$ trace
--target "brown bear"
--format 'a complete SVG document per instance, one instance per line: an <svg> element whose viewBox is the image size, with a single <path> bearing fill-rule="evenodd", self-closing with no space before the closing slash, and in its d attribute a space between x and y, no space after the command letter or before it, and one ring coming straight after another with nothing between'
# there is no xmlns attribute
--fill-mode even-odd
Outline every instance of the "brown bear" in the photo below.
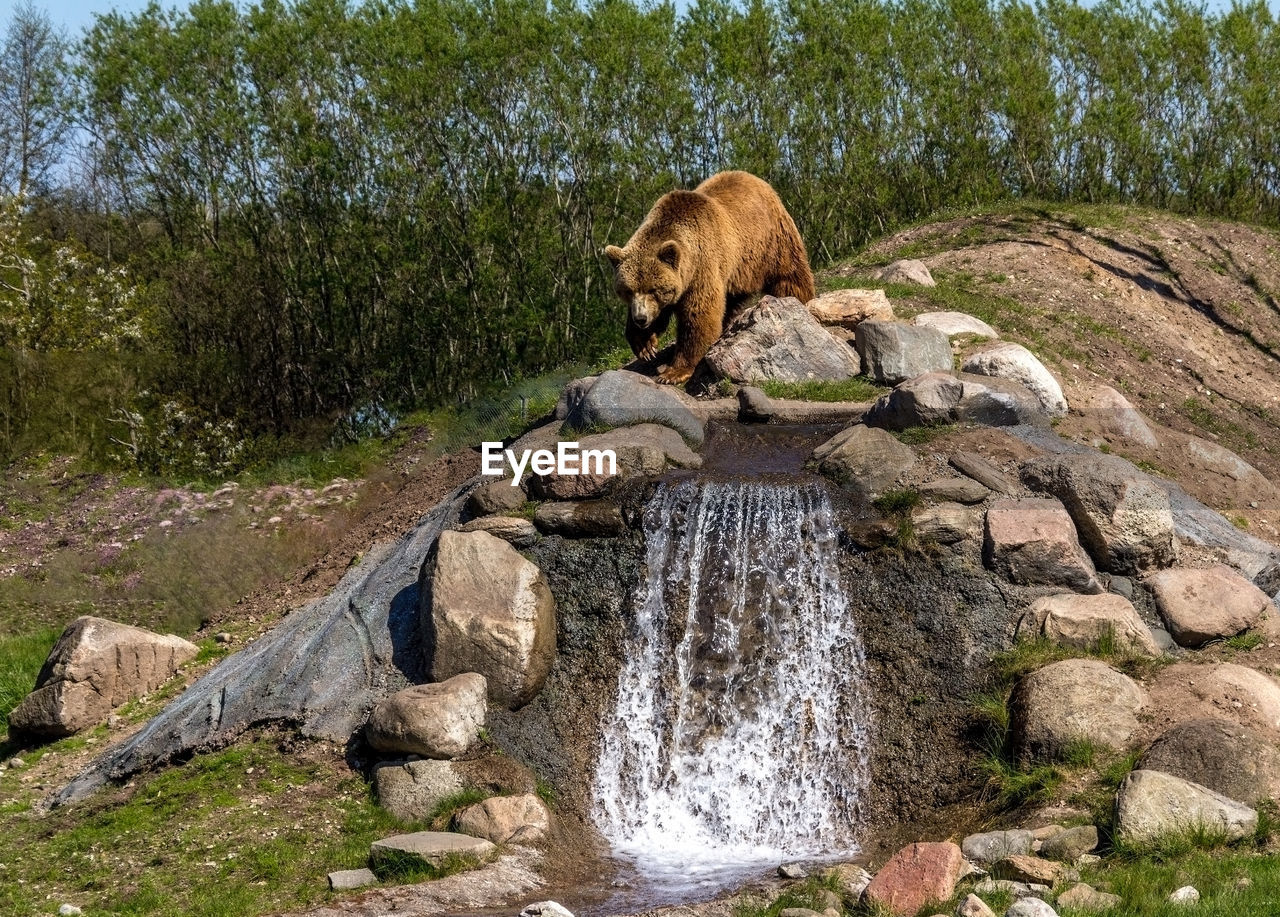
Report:
<svg viewBox="0 0 1280 917"><path fill-rule="evenodd" d="M724 322L752 295L761 292L781 297L790 296L807 302L814 297L814 284L805 246L792 218L769 183L743 171L726 171L709 178L693 191L675 190L660 198L625 247L607 246L604 252L615 267L615 291L628 305L626 337L634 353L645 362L655 358L659 340L673 316L677 319L676 350L673 362L656 376L660 383L684 384L721 333Z"/></svg>

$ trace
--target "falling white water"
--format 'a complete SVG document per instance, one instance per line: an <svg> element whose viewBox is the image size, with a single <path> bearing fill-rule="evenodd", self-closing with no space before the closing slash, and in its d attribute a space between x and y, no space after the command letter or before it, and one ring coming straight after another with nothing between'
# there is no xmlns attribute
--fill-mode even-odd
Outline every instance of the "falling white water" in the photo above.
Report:
<svg viewBox="0 0 1280 917"><path fill-rule="evenodd" d="M870 725L862 650L838 574L837 528L826 493L820 486L689 481L663 485L646 512L647 577L637 596L634 629L627 637L615 708L606 716L595 782L595 821L618 854L634 859L637 870L649 879L685 886L715 881L788 859L854 852L862 797L867 784Z"/></svg>

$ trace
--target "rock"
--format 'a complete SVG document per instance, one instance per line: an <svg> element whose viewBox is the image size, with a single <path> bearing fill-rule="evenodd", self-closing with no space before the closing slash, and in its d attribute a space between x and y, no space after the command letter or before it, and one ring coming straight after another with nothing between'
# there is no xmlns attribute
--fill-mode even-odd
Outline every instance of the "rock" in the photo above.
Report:
<svg viewBox="0 0 1280 917"><path fill-rule="evenodd" d="M779 913L779 917L824 917L820 912L810 909L809 908L784 908Z"/></svg>
<svg viewBox="0 0 1280 917"><path fill-rule="evenodd" d="M536 542L539 536L537 529L531 521L525 518L500 515L491 515L478 517L460 527L458 531L466 533L480 531L501 539L518 549L529 547Z"/></svg>
<svg viewBox="0 0 1280 917"><path fill-rule="evenodd" d="M525 489L521 486L513 486L510 479L505 478L500 480L494 480L476 487L468 499L467 508L473 516L518 512L528 499Z"/></svg>
<svg viewBox="0 0 1280 917"><path fill-rule="evenodd" d="M1205 787L1159 771L1135 770L1126 777L1117 794L1116 807L1116 837L1131 843L1154 843L1166 837L1200 829L1228 840L1240 839L1253 833L1257 825L1258 813L1253 809Z"/></svg>
<svg viewBox="0 0 1280 917"><path fill-rule="evenodd" d="M701 467L702 460L686 443L679 433L669 427L652 423L642 423L582 437L578 441L578 456L585 455L588 451L599 452L612 451L617 459L610 474L607 464L603 473L594 473L595 463L591 466L593 473L575 474L552 473L533 476L529 488L541 499L584 499L606 492L622 480L634 477L649 477L661 474L670 466L685 468ZM581 470L582 459L578 463Z"/></svg>
<svg viewBox="0 0 1280 917"><path fill-rule="evenodd" d="M1068 405L1058 381L1031 352L1021 345L1005 342L970 355L963 363L962 370L967 373L1008 379L1020 384L1032 392L1039 400L1046 414L1051 417L1061 417L1067 413Z"/></svg>
<svg viewBox="0 0 1280 917"><path fill-rule="evenodd" d="M544 533L574 538L611 537L625 533L627 525L617 504L607 500L587 500L574 502L553 502L540 505L534 515L534 525Z"/></svg>
<svg viewBox="0 0 1280 917"><path fill-rule="evenodd" d="M797 298L764 295L757 305L740 313L708 351L703 364L714 379L728 379L734 382L840 380L851 378L858 373L859 367L848 345L832 337Z"/></svg>
<svg viewBox="0 0 1280 917"><path fill-rule="evenodd" d="M1138 769L1163 772L1200 785L1239 802L1255 804L1261 800L1280 796L1280 750L1272 733L1256 726L1241 724L1214 717L1201 717L1180 723L1165 731L1148 749L1138 763Z"/></svg>
<svg viewBox="0 0 1280 917"><path fill-rule="evenodd" d="M356 889L377 883L377 877L368 867L359 869L343 870L329 873L327 877L330 889L335 891Z"/></svg>
<svg viewBox="0 0 1280 917"><path fill-rule="evenodd" d="M855 339L863 373L876 382L895 385L923 374L938 371L950 371L952 367L952 354L947 336L936 329L886 321L865 321L857 326Z"/></svg>
<svg viewBox="0 0 1280 917"><path fill-rule="evenodd" d="M1061 907L1089 911L1103 911L1118 907L1123 902L1120 896L1100 891L1087 884L1078 883L1057 896L1057 904Z"/></svg>
<svg viewBox="0 0 1280 917"><path fill-rule="evenodd" d="M1175 904L1188 905L1197 904L1200 900L1200 895L1197 889L1192 886L1184 886L1169 894L1168 901Z"/></svg>
<svg viewBox="0 0 1280 917"><path fill-rule="evenodd" d="M982 502L991 492L977 481L967 478L944 478L919 485L917 489L923 495L944 502L957 502L963 504L974 504Z"/></svg>
<svg viewBox="0 0 1280 917"><path fill-rule="evenodd" d="M1057 912L1047 903L1039 898L1031 897L1024 897L1014 902L1005 912L1005 917L1058 917Z"/></svg>
<svg viewBox="0 0 1280 917"><path fill-rule="evenodd" d="M1031 884L1009 880L986 878L975 885L975 891L980 894L1007 894L1015 899L1019 899L1030 896L1047 895L1051 890L1049 886L1037 884Z"/></svg>
<svg viewBox="0 0 1280 917"><path fill-rule="evenodd" d="M799 864L792 864L783 864L778 867L777 872L778 876L785 879L796 880L807 878L809 873Z"/></svg>
<svg viewBox="0 0 1280 917"><path fill-rule="evenodd" d="M1033 840L1031 832L1015 829L979 833L965 837L961 845L964 856L970 860L982 863L993 863L1012 855L1022 855L1030 853Z"/></svg>
<svg viewBox="0 0 1280 917"><path fill-rule="evenodd" d="M1076 538L1076 527L1060 502L1047 499L1000 499L990 506L985 518L984 560L987 566L1012 582L1024 585L1047 585L1064 586L1083 593L1097 594L1103 592L1092 563Z"/></svg>
<svg viewBox="0 0 1280 917"><path fill-rule="evenodd" d="M851 328L866 320L879 320L890 321L894 319L893 307L882 289L842 289L821 294L806 304L808 311L819 322L825 325L836 325Z"/></svg>
<svg viewBox="0 0 1280 917"><path fill-rule="evenodd" d="M1133 680L1096 659L1069 659L1049 665L1023 676L1016 685L1010 699L1010 745L1020 761L1059 759L1075 741L1085 740L1119 749L1126 748L1139 729L1137 715L1146 702L1145 693Z"/></svg>
<svg viewBox="0 0 1280 917"><path fill-rule="evenodd" d="M940 503L931 506L917 507L912 512L912 520L916 535L922 539L942 544L953 544L972 536L976 536L981 528L981 511L955 503Z"/></svg>
<svg viewBox="0 0 1280 917"><path fill-rule="evenodd" d="M1196 688L1202 696L1223 706L1229 705L1234 709L1245 709L1265 725L1274 729L1280 729L1280 686L1270 677L1253 669L1233 663L1222 663L1198 669L1204 673Z"/></svg>
<svg viewBox="0 0 1280 917"><path fill-rule="evenodd" d="M696 447L702 444L704 437L704 425L674 391L645 376L625 370L607 371L594 379L577 380L567 386L556 409L557 418L563 419L567 430L623 427L637 424L656 423L669 427L681 434L687 442Z"/></svg>
<svg viewBox="0 0 1280 917"><path fill-rule="evenodd" d="M830 478L844 488L869 499L892 487L900 475L916 463L915 451L884 431L858 424L851 426L815 449L810 459L822 474Z"/></svg>
<svg viewBox="0 0 1280 917"><path fill-rule="evenodd" d="M1262 499L1272 501L1279 495L1277 487L1259 471L1235 453L1215 443L1194 437L1187 437L1182 448L1183 454L1190 466L1198 472L1219 475L1236 483L1236 498L1241 501Z"/></svg>
<svg viewBox="0 0 1280 917"><path fill-rule="evenodd" d="M82 909L77 906L67 903L59 905L58 914L62 917L75 917L83 914Z"/></svg>
<svg viewBox="0 0 1280 917"><path fill-rule="evenodd" d="M475 743L484 724L488 698L485 677L475 673L464 673L442 682L411 687L392 694L375 705L365 730L366 738L372 748L381 752L421 755L433 759L449 759L461 755Z"/></svg>
<svg viewBox="0 0 1280 917"><path fill-rule="evenodd" d="M876 269L871 275L872 279L886 283L913 284L933 288L936 284L927 266L921 261L914 259L901 259L891 263L885 267Z"/></svg>
<svg viewBox="0 0 1280 917"><path fill-rule="evenodd" d="M1131 602L1133 601L1135 594L1133 580L1128 577L1117 575L1112 575L1108 584L1108 592L1118 595Z"/></svg>
<svg viewBox="0 0 1280 917"><path fill-rule="evenodd" d="M1030 855L1010 855L995 863L992 872L995 877L1031 884L1054 886L1063 880L1065 869L1062 864Z"/></svg>
<svg viewBox="0 0 1280 917"><path fill-rule="evenodd" d="M416 760L405 762L388 762L376 766L374 772L374 784L378 801L381 806L402 821L425 821L434 811L441 801L462 791L466 788L452 762L439 760Z"/></svg>
<svg viewBox="0 0 1280 917"><path fill-rule="evenodd" d="M956 420L990 426L1041 425L1047 423L1047 415L1038 397L1024 386L1015 381L993 377L984 377L962 372L956 375L963 385L963 393L956 409Z"/></svg>
<svg viewBox="0 0 1280 917"><path fill-rule="evenodd" d="M858 901L872 880L872 875L863 867L853 863L844 863L832 867L825 871L824 875L833 878L839 891L848 901Z"/></svg>
<svg viewBox="0 0 1280 917"><path fill-rule="evenodd" d="M548 900L527 905L520 913L520 917L574 917L573 913L556 901Z"/></svg>
<svg viewBox="0 0 1280 917"><path fill-rule="evenodd" d="M1040 598L1034 601L1019 626L1019 632L1044 637L1062 645L1085 649L1093 649L1106 639L1113 640L1116 646L1146 656L1159 657L1161 652L1145 623L1141 619L1131 602L1115 594L1083 595L1068 593Z"/></svg>
<svg viewBox="0 0 1280 917"><path fill-rule="evenodd" d="M1235 635L1256 625L1271 606L1271 600L1254 584L1229 567L1219 564L1205 569L1176 568L1160 571L1148 577L1146 583L1153 593L1158 610L1174 640L1182 647L1199 648L1209 641Z"/></svg>
<svg viewBox="0 0 1280 917"><path fill-rule="evenodd" d="M864 899L872 906L879 905L892 914L907 917L914 915L927 903L933 901L946 901L952 897L957 882L964 867L963 855L959 847L949 842L912 844L898 851L875 876L864 892Z"/></svg>
<svg viewBox="0 0 1280 917"><path fill-rule="evenodd" d="M1064 826L1057 824L1049 824L1036 828L1030 829L1033 837L1035 841L1042 842L1066 830Z"/></svg>
<svg viewBox="0 0 1280 917"><path fill-rule="evenodd" d="M437 870L457 859L469 860L477 864L496 849L494 844L490 841L461 834L446 832L424 831L392 836L373 842L370 849L370 863L375 872L382 868L399 866L407 859L416 860Z"/></svg>
<svg viewBox="0 0 1280 917"><path fill-rule="evenodd" d="M1002 494L1012 494L1016 489L1015 485L1007 478L1003 472L982 456L971 452L958 452L949 457L949 464L966 476L980 483L991 491Z"/></svg>
<svg viewBox="0 0 1280 917"><path fill-rule="evenodd" d="M440 537L434 565L424 565L422 616L430 652L432 678L438 682L466 672L477 672L486 678L491 700L516 710L535 696L545 680L555 656L555 602L543 573L505 542L483 532L443 532ZM428 570L434 571L426 582Z"/></svg>
<svg viewBox="0 0 1280 917"><path fill-rule="evenodd" d="M994 913L984 901L975 894L970 893L958 904L955 913L955 917L995 917Z"/></svg>
<svg viewBox="0 0 1280 917"><path fill-rule="evenodd" d="M1177 561L1178 547L1169 495L1164 489L1122 458L1098 454L1064 454L1031 460L1022 467L1022 480L1033 489L1051 494L1061 500L1074 520L1082 542L1100 568L1117 574L1130 574L1149 569L1166 567Z"/></svg>
<svg viewBox="0 0 1280 917"><path fill-rule="evenodd" d="M199 647L174 635L160 635L142 629L91 616L82 616L67 626L51 650L38 675L35 689L9 713L9 728L17 733L48 738L64 737L105 721L113 708L155 690L171 678L182 664L197 656Z"/></svg>
<svg viewBox="0 0 1280 917"><path fill-rule="evenodd" d="M964 384L949 372L938 371L925 373L907 380L876 400L866 415L865 421L868 425L893 430L904 430L912 427L946 425L957 421L959 404L964 393Z"/></svg>
<svg viewBox="0 0 1280 917"><path fill-rule="evenodd" d="M486 839L496 844L533 842L542 839L550 828L550 813L546 806L536 794L525 794L516 796L496 796L460 810L454 817L455 829L467 835Z"/></svg>
<svg viewBox="0 0 1280 917"><path fill-rule="evenodd" d="M741 386L738 391L737 396L739 404L738 418L741 423L768 423L776 413L776 408L772 399L759 389L752 386Z"/></svg>
<svg viewBox="0 0 1280 917"><path fill-rule="evenodd" d="M941 331L949 337L961 335L971 335L984 338L999 338L999 334L990 325L979 319L966 313L954 311L939 311L920 314L913 319L914 324L934 328Z"/></svg>
<svg viewBox="0 0 1280 917"><path fill-rule="evenodd" d="M1042 858L1070 863L1076 862L1083 854L1091 852L1097 847L1099 840L1097 828L1093 824L1066 829L1043 841L1039 853Z"/></svg>
<svg viewBox="0 0 1280 917"><path fill-rule="evenodd" d="M1083 402L1078 397L1075 408L1092 419L1102 433L1110 438L1118 439L1126 443L1145 448L1159 448L1159 442L1144 418L1121 393L1106 385L1096 384L1085 393Z"/></svg>

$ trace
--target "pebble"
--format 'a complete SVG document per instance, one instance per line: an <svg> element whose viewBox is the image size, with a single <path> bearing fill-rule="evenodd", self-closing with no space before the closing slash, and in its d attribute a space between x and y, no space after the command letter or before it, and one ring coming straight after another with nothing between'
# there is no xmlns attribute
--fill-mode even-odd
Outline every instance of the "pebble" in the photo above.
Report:
<svg viewBox="0 0 1280 917"><path fill-rule="evenodd" d="M574 917L573 913L558 902L551 900L529 904L520 913L520 917Z"/></svg>
<svg viewBox="0 0 1280 917"><path fill-rule="evenodd" d="M1199 902L1200 898L1199 892L1192 886L1184 886L1171 893L1168 899L1169 902L1179 904L1194 904Z"/></svg>
<svg viewBox="0 0 1280 917"><path fill-rule="evenodd" d="M77 906L67 903L59 905L58 914L62 917L74 917L74 915L80 915L83 913L82 909Z"/></svg>
<svg viewBox="0 0 1280 917"><path fill-rule="evenodd" d="M784 864L779 866L777 871L779 876L786 879L802 879L807 878L808 874L800 864Z"/></svg>
<svg viewBox="0 0 1280 917"><path fill-rule="evenodd" d="M9 767L15 769L22 769L25 765L25 761L19 757L13 757L9 763Z"/></svg>

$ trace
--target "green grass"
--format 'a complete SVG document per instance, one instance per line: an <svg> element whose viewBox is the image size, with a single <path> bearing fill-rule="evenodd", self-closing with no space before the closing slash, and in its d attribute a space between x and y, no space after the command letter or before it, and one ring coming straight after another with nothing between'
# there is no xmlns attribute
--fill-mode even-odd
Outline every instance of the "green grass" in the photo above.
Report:
<svg viewBox="0 0 1280 917"><path fill-rule="evenodd" d="M425 821L438 831L447 829L454 816L458 811L492 797L493 793L477 789L464 789L440 800Z"/></svg>
<svg viewBox="0 0 1280 917"><path fill-rule="evenodd" d="M7 728L9 714L34 687L38 673L61 631L49 628L15 636L0 637L0 717Z"/></svg>
<svg viewBox="0 0 1280 917"><path fill-rule="evenodd" d="M1260 646L1264 643L1265 639L1262 635L1252 631L1249 631L1227 638L1223 641L1223 645L1229 649L1237 651L1250 651Z"/></svg>
<svg viewBox="0 0 1280 917"><path fill-rule="evenodd" d="M904 444L912 446L923 445L955 431L955 425L949 424L942 424L935 426L923 426L909 427L894 434Z"/></svg>
<svg viewBox="0 0 1280 917"><path fill-rule="evenodd" d="M734 917L778 917L784 909L801 908L822 912L825 906L823 902L827 892L839 895L839 887L835 876L815 875L787 887L777 898L767 902L748 896L741 897L733 907Z"/></svg>
<svg viewBox="0 0 1280 917"><path fill-rule="evenodd" d="M786 382L775 380L768 380L761 383L759 387L771 398L817 402L860 402L873 401L889 389L876 385L860 377L850 379L835 381L811 380L800 382Z"/></svg>
<svg viewBox="0 0 1280 917"><path fill-rule="evenodd" d="M922 502L922 496L917 490L909 488L902 488L887 491L873 501L873 506L883 515L887 517L894 517L909 516L912 510Z"/></svg>

